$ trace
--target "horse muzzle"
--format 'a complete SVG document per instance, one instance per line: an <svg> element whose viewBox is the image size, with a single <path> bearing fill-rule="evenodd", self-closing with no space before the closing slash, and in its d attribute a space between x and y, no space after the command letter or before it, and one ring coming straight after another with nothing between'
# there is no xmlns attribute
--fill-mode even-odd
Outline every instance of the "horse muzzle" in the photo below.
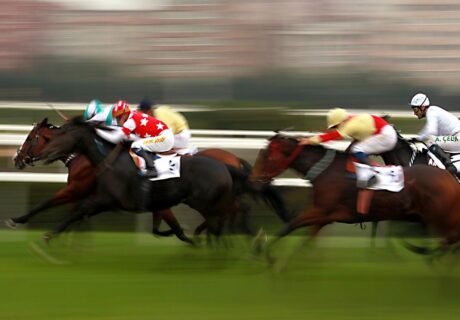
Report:
<svg viewBox="0 0 460 320"><path fill-rule="evenodd" d="M13 161L15 168L20 169L18 170L23 170L26 166L26 165L25 161L21 158L20 158L17 156L16 155L13 159Z"/></svg>

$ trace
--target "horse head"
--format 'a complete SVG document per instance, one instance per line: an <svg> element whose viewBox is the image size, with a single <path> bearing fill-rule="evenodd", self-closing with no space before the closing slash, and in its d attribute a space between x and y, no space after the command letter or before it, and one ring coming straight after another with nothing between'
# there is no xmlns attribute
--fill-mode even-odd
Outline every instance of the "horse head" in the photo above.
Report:
<svg viewBox="0 0 460 320"><path fill-rule="evenodd" d="M49 123L48 122L47 117L39 123L34 124L32 129L29 133L26 139L23 143L18 149L13 159L14 164L17 169L24 169L28 165L33 165L37 161L41 159L41 153L50 140L56 133L58 128Z"/></svg>
<svg viewBox="0 0 460 320"><path fill-rule="evenodd" d="M251 174L251 180L255 182L267 183L286 170L298 154L304 147L298 145L298 139L294 137L281 134L277 134L270 138L269 139L269 143L265 149L260 150Z"/></svg>

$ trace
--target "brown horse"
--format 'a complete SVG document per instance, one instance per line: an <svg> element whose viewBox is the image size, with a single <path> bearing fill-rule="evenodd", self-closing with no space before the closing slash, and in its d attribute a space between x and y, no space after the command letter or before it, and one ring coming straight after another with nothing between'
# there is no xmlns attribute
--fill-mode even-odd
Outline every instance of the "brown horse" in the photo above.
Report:
<svg viewBox="0 0 460 320"><path fill-rule="evenodd" d="M370 207L369 213L363 216L357 214L357 195L356 180L351 178L346 168L350 156L343 152L327 149L321 146L299 146L296 138L278 134L271 138L267 148L260 151L250 179L266 183L290 167L312 182L313 188L313 206L306 209L297 216L282 230L278 234L274 242L287 235L296 229L303 226L312 226L311 237L315 237L323 227L333 222L354 223L365 221L400 220L411 220L415 215L420 217L429 227L443 238L442 247L446 248L460 240L460 187L456 180L446 171L431 166L419 165L404 169L405 188L400 192L375 191Z"/></svg>
<svg viewBox="0 0 460 320"><path fill-rule="evenodd" d="M68 169L68 174L67 185L56 193L51 199L47 200L24 215L6 220L5 222L10 228L15 228L17 224L25 224L35 215L49 208L69 203L75 203L91 194L96 189L96 176L94 167L84 155L69 154L59 159L65 164ZM17 169L22 169L29 165L34 165L34 162L41 160L40 154L51 138L59 132L59 128L48 123L46 118L38 124L35 124L22 145L18 150L14 158L14 163ZM288 216L283 200L273 188L266 188L261 192L256 191L245 185L240 188L235 205L237 210L241 215L243 219L247 217L248 206L240 200L242 193L249 191L260 194L263 199L272 206L283 221L288 222ZM179 224L171 209L165 209L152 212L153 220L153 233L162 236L168 236L174 234L173 230L177 230ZM205 156L222 162L234 168L242 169L245 174L249 175L251 168L247 162L233 154L227 151L220 149L206 149L199 152L198 155ZM159 227L163 219L172 229L160 232ZM206 227L206 222L196 228L195 235L207 228ZM250 232L247 222L242 224L245 232Z"/></svg>

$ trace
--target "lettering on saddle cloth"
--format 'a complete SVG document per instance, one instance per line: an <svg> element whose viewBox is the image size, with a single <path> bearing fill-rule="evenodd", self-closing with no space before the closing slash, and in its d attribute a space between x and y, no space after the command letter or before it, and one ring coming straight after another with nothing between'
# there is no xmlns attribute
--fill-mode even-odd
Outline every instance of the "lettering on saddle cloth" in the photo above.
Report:
<svg viewBox="0 0 460 320"><path fill-rule="evenodd" d="M174 153L175 154L161 155L153 155L156 169L159 177L148 179L152 181L163 180L173 178L180 178L180 159L181 157ZM146 170L145 160L130 150L130 154L134 162L141 172L145 172Z"/></svg>

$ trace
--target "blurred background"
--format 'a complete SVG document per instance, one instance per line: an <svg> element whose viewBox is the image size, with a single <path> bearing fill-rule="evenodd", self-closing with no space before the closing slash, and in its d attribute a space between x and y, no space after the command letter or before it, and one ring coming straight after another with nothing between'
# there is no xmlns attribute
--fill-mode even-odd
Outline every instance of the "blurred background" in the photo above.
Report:
<svg viewBox="0 0 460 320"><path fill-rule="evenodd" d="M1 0L0 5L0 193L0 220L21 215L48 198L63 186L67 170L63 164L41 165L18 172L10 160L34 123L46 117L57 126L64 122L46 104L51 103L69 116L81 115L89 100L100 99L106 106L124 98L134 107L144 97L169 105L186 115L199 148L222 147L253 163L272 130L287 128L307 134L325 129L325 109L336 107L393 115L392 121L403 134L415 134L424 124L416 120L407 104L415 92L426 92L433 104L460 113L460 0L42 0ZM411 316L420 319L454 319L458 306L458 278L440 278L420 259L401 252L390 243L389 237L402 231L397 227L381 223L376 244L369 239L370 225L363 231L357 226L332 225L321 233L331 240L297 261L287 274L274 276L264 262L247 259L247 248L227 253L188 250L175 239L156 239L149 235L151 219L149 214L107 213L84 223L80 230L115 232L89 236L75 247L66 247L66 238L50 249L57 255L78 262L64 269L52 267L25 254L26 241L39 239L43 230L51 228L68 214L68 207L51 210L32 220L27 229L12 231L0 225L0 246L3 250L0 266L0 319L150 319L155 314L160 319L334 319L406 319ZM278 187L294 214L309 204L309 187L288 185ZM270 232L280 229L281 223L265 205L252 202L253 225L264 227ZM202 220L183 205L174 209L188 233ZM46 181L23 178L22 173L43 173L61 175L59 179ZM405 235L417 235L416 230L404 227ZM288 171L282 178L297 177ZM198 130L213 130L207 133L197 134ZM69 258L69 250L78 254Z"/></svg>
<svg viewBox="0 0 460 320"><path fill-rule="evenodd" d="M458 106L459 57L460 43L459 0L399 0L382 1L372 0L293 0L277 1L207 0L135 0L131 1L99 0L74 1L70 0L5 0L1 2L0 75L0 99L83 102L96 97L108 102L123 97L136 100L147 94L161 101L175 102L235 101L298 102L301 107L328 107L338 105L354 108L380 108L403 109L414 91L426 91L434 101L454 108Z"/></svg>
<svg viewBox="0 0 460 320"><path fill-rule="evenodd" d="M407 103L415 92L423 91L428 94L431 101L451 111L460 110L460 36L460 1L400 0L383 1L369 0L310 0L261 1L219 0L135 0L131 1L101 0L74 1L70 0L5 0L0 2L0 126L29 125L48 117L55 125L63 122L46 104L51 103L70 115L79 115L90 99L100 99L107 105L124 98L134 106L145 96L163 104L170 104L186 116L192 129L233 130L266 130L257 137L231 131L224 135L214 132L205 146L223 146L252 163L270 131L285 128L306 132L323 131L325 109L338 106L356 110L369 110L377 114L391 114L398 129L405 134L416 133L424 124L413 117ZM17 197L7 197L2 217L12 211L10 206L19 206L22 211L41 201L61 184L18 183L24 201L17 203ZM0 166L3 172L16 172L10 160L28 130L19 133L3 126L2 131L9 136L2 141ZM51 166L26 169L32 172L67 172L62 163ZM245 143L222 144L226 136ZM305 188L293 188L303 200ZM258 138L251 146L242 147L250 138ZM10 193L13 182L0 184Z"/></svg>

